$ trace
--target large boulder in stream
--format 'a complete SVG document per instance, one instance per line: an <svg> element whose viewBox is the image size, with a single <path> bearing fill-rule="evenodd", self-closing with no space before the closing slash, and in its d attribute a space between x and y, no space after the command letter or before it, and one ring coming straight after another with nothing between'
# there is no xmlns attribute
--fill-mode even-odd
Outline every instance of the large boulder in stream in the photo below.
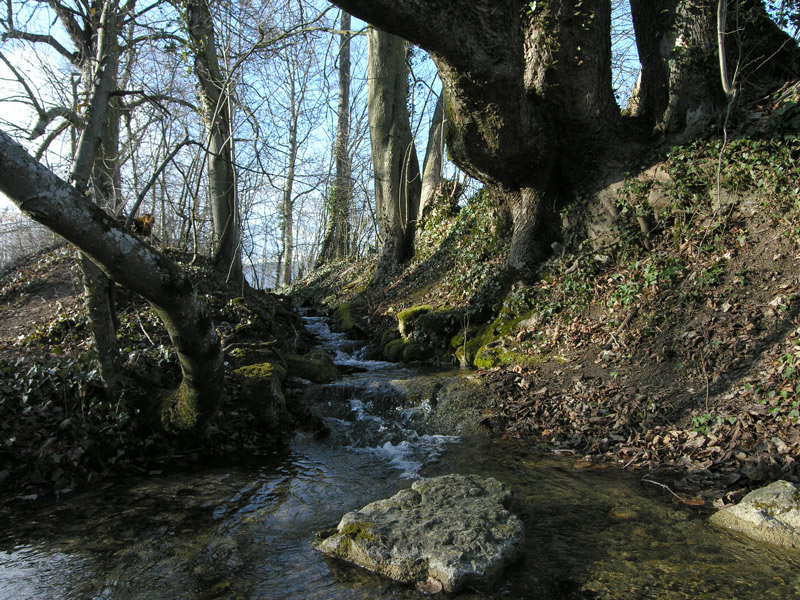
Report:
<svg viewBox="0 0 800 600"><path fill-rule="evenodd" d="M787 481L777 481L767 486L753 491L746 495L738 504L724 508L713 515L709 520L716 525L740 532L752 538L785 547L800 549L800 487Z"/></svg>
<svg viewBox="0 0 800 600"><path fill-rule="evenodd" d="M523 526L521 520L506 509L512 496L508 487L494 479L471 475L448 475L415 482L410 489L402 490L390 498L371 503L359 510L345 514L333 534L314 543L315 548L329 555L355 564L401 582L439 586L450 593L465 586L481 587L493 581L503 568L519 556L524 538Z"/></svg>

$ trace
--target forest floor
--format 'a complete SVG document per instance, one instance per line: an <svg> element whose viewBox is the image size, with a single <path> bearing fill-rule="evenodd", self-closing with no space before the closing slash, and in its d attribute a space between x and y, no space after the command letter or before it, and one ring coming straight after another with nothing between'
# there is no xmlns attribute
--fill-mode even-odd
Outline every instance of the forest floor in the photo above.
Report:
<svg viewBox="0 0 800 600"><path fill-rule="evenodd" d="M634 168L604 194L616 207L617 218L595 239L565 237L532 284L505 280L501 271L508 245L503 216L490 192L482 192L459 207L443 200L423 221L415 259L380 286L369 283L370 264L335 266L314 273L292 289L296 302L325 307L340 320L349 311L357 334L370 336L376 355L386 355L404 320L403 343L417 351L404 356L441 364L470 364L487 386L484 428L493 435L512 436L533 447L574 455L578 465L595 468L611 462L640 475L644 483L685 504L719 506L739 500L747 491L779 478L800 482L800 233L800 141L795 137L742 135L726 145L714 138L671 149ZM574 223L576 210L591 213L591 206L578 201L561 215ZM413 320L417 312L430 318Z"/></svg>

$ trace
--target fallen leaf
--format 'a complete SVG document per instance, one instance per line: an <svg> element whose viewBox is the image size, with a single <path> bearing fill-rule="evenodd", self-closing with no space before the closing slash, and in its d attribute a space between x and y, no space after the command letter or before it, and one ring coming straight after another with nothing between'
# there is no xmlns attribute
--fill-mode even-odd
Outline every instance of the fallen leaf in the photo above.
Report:
<svg viewBox="0 0 800 600"><path fill-rule="evenodd" d="M430 577L425 581L420 581L416 583L416 590L419 592L427 595L431 595L441 593L443 589L442 583L435 579Z"/></svg>

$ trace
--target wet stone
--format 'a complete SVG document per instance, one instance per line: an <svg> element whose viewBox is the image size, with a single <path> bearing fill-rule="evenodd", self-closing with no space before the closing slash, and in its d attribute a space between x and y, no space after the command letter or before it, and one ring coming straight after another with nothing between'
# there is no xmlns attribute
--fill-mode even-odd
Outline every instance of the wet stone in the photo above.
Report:
<svg viewBox="0 0 800 600"><path fill-rule="evenodd" d="M523 525L519 518L506 509L511 499L511 493L508 487L494 479L471 475L448 475L415 482L410 489L402 490L390 498L371 503L359 510L345 514L334 533L314 543L315 547L323 553L352 563L404 583L440 582L444 591L453 592L465 586L483 587L495 580L505 566L519 556L524 539Z"/></svg>
<svg viewBox="0 0 800 600"><path fill-rule="evenodd" d="M713 515L710 520L713 524L740 532L754 539L786 547L800 549L800 487L787 481L777 481L765 487L753 491L746 495L738 504L724 508Z"/></svg>

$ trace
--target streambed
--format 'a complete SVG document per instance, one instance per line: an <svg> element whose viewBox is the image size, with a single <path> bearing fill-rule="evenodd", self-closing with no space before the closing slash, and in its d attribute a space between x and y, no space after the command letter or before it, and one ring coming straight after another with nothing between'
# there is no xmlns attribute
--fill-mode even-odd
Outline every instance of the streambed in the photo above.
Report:
<svg viewBox="0 0 800 600"><path fill-rule="evenodd" d="M571 598L741 598L800 598L800 554L766 546L708 526L707 513L675 504L655 490L644 488L638 478L615 468L583 465L572 458L533 453L513 441L489 440L479 435L443 435L419 427L419 415L433 408L396 402L398 382L443 376L360 359L356 346L328 332L324 322L310 317L308 323L337 362L364 369L316 394L317 408L332 432L326 440L299 433L286 449L247 463L209 465L190 472L158 474L63 497L57 504L6 513L0 539L0 599L307 598L330 599L419 598L418 592L362 571L331 562L310 548L314 532L334 526L343 513L409 486L412 479L455 472L490 475L510 485L516 495L512 509L523 519L526 529L526 556L511 567L491 592L463 592L458 598L566 599Z"/></svg>

